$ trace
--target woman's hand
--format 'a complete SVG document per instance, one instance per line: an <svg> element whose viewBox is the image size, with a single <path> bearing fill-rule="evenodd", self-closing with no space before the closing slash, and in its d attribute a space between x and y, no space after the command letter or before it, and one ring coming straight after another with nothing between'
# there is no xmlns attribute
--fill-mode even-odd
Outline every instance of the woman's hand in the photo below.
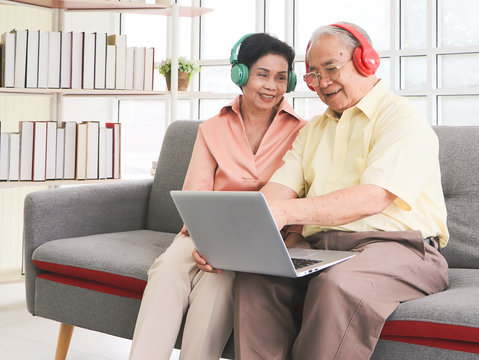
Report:
<svg viewBox="0 0 479 360"><path fill-rule="evenodd" d="M197 249L194 249L193 254L194 260L195 258L196 265L200 270L211 273L221 273L222 271L221 269L217 269L213 268L210 264L208 264L206 259L201 256Z"/></svg>
<svg viewBox="0 0 479 360"><path fill-rule="evenodd" d="M185 236L189 236L188 230L187 229L185 225L184 224L181 230L180 229L180 234Z"/></svg>

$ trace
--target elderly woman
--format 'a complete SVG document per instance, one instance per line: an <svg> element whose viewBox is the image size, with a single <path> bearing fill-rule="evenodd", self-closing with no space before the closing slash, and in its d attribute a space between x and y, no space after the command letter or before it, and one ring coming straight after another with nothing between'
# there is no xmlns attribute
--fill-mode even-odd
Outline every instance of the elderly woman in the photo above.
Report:
<svg viewBox="0 0 479 360"><path fill-rule="evenodd" d="M230 104L221 109L219 114L201 124L184 184L183 190L248 191L258 191L281 164L283 156L290 147L298 132L305 124L283 97L285 93L294 89L297 78L292 70L294 51L289 45L267 34L258 33L244 36L236 43L231 52L231 79L242 89L242 93ZM184 314L188 310L184 331L180 359L219 359L233 327L233 297L232 286L235 273L212 268L197 252L184 226L167 251L159 257L151 267L135 330L130 360L169 359L177 338ZM291 230L286 237L287 244L295 241L297 237L295 232Z"/></svg>

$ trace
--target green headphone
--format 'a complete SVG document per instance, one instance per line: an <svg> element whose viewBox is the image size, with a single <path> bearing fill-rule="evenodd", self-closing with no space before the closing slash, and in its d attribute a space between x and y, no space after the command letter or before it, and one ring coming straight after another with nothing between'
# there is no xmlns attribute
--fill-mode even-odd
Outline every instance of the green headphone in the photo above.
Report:
<svg viewBox="0 0 479 360"><path fill-rule="evenodd" d="M238 62L237 55L237 49L240 45L245 39L254 34L247 34L240 38L240 39L233 47L231 51L230 62L232 66L231 71L231 79L237 86L241 87L247 84L249 74L249 70L247 66ZM294 90L296 85L297 79L296 74L292 71L288 71L288 79L286 93L290 92Z"/></svg>

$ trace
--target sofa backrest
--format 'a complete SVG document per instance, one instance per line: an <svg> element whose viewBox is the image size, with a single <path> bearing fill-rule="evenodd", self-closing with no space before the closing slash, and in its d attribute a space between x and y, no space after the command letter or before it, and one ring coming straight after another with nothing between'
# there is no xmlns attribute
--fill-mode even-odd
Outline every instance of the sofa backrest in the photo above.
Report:
<svg viewBox="0 0 479 360"><path fill-rule="evenodd" d="M443 251L450 267L479 268L479 151L476 146L479 142L479 127L457 127L439 126L434 128L438 136L440 150L439 154L443 188L448 214L448 226L450 234L450 240L447 247ZM150 197L147 228L152 230L176 233L181 229L182 221L170 196L170 190L177 190L182 188L200 121L175 121L168 128L164 138Z"/></svg>
<svg viewBox="0 0 479 360"><path fill-rule="evenodd" d="M479 268L479 147L479 127L459 127L439 126L434 128L439 138L439 154L443 188L448 214L447 222L450 235L449 243L443 251L450 267L459 268Z"/></svg>
<svg viewBox="0 0 479 360"><path fill-rule="evenodd" d="M181 228L183 223L171 198L170 194L170 190L181 190L188 166L196 137L200 121L174 121L168 128L164 137L150 196L147 223L147 228L152 230L166 232L177 233Z"/></svg>

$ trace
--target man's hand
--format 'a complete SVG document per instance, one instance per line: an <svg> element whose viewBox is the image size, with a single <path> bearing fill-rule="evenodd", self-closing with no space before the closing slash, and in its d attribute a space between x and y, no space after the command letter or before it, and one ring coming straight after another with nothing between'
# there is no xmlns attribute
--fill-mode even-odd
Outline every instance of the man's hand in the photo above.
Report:
<svg viewBox="0 0 479 360"><path fill-rule="evenodd" d="M281 204L281 200L271 200L267 202L271 212L277 226L280 231L287 225L287 218L286 213L284 209L284 205Z"/></svg>
<svg viewBox="0 0 479 360"><path fill-rule="evenodd" d="M289 232L291 233L287 233L285 238L284 239L285 244L287 248L305 248L310 249L311 247L309 243L305 241L304 237L300 233L294 232Z"/></svg>
<svg viewBox="0 0 479 360"><path fill-rule="evenodd" d="M196 265L199 269L206 272L215 273L220 273L223 271L220 269L216 269L214 268L208 263L206 259L201 256L197 249L194 249L193 254L194 260L195 258Z"/></svg>
<svg viewBox="0 0 479 360"><path fill-rule="evenodd" d="M282 230L284 226L288 224L288 219L286 215L287 205L287 200L297 198L297 194L286 186L274 183L267 183L260 191L263 193L267 201L272 214L277 226L280 231Z"/></svg>

